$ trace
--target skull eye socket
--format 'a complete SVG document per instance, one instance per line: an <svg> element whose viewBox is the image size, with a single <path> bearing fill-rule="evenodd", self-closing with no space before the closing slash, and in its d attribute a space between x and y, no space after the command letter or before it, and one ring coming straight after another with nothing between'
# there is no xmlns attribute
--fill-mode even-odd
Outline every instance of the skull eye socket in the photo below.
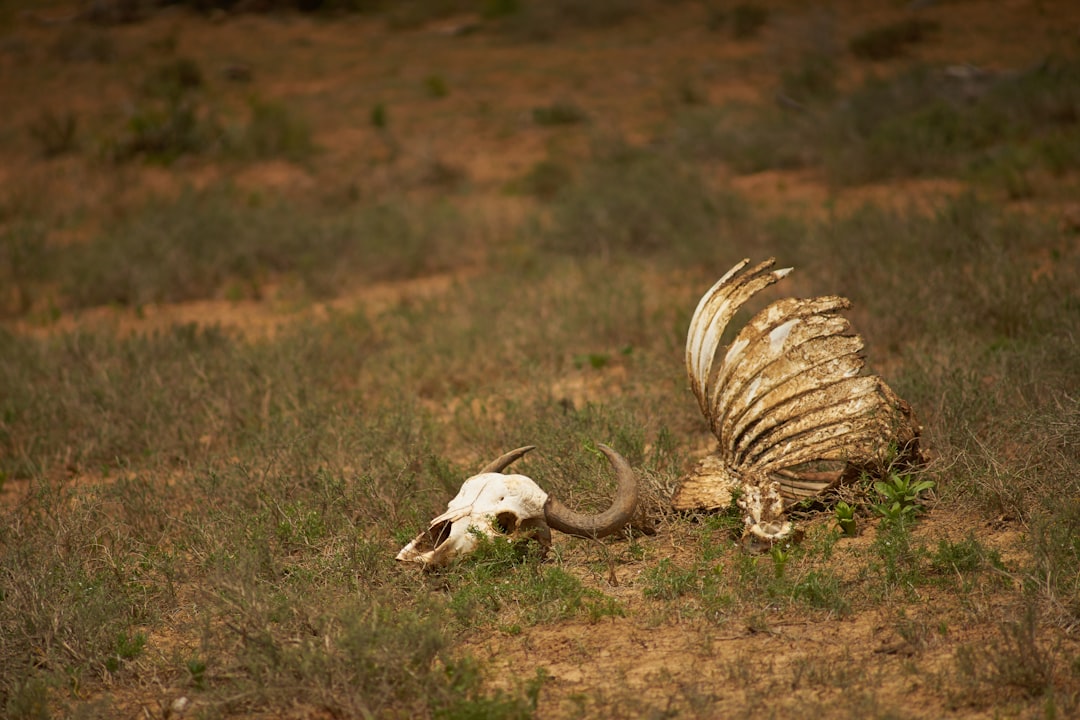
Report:
<svg viewBox="0 0 1080 720"><path fill-rule="evenodd" d="M518 518L514 513L507 511L496 514L494 526L496 530L503 534L512 534L516 529L518 525Z"/></svg>
<svg viewBox="0 0 1080 720"><path fill-rule="evenodd" d="M437 548L446 541L449 537L451 529L451 523L448 521L443 521L428 530L428 535L432 542L433 548Z"/></svg>

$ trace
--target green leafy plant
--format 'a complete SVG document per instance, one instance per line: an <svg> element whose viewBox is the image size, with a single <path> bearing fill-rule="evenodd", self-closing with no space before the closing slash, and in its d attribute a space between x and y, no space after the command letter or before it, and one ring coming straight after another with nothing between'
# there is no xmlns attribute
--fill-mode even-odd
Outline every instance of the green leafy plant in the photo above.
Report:
<svg viewBox="0 0 1080 720"><path fill-rule="evenodd" d="M854 508L844 501L839 501L835 507L835 514L838 526L844 535L848 537L854 537L858 534Z"/></svg>
<svg viewBox="0 0 1080 720"><path fill-rule="evenodd" d="M202 690L206 689L206 676L207 666L205 662L198 658L191 658L185 663L185 667L189 675L192 686L197 689Z"/></svg>
<svg viewBox="0 0 1080 720"><path fill-rule="evenodd" d="M773 561L774 575L776 579L780 579L784 577L786 566L791 556L790 548L786 548L779 544L775 544L770 549L770 555Z"/></svg>
<svg viewBox="0 0 1080 720"><path fill-rule="evenodd" d="M935 482L927 480L919 480L913 475L890 473L886 480L875 482L874 487L880 498L879 502L873 505L874 510L882 516L886 521L903 523L915 517L921 509L919 503L920 495L934 488Z"/></svg>

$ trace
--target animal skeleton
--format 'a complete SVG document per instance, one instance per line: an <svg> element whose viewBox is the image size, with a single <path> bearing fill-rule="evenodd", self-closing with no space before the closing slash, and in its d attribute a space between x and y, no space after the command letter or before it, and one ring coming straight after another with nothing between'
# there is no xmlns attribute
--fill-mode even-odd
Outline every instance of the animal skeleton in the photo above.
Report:
<svg viewBox="0 0 1080 720"><path fill-rule="evenodd" d="M772 270L773 258L742 272L749 262L746 258L730 270L702 297L692 317L686 343L686 365L691 387L719 445L716 451L704 458L676 490L671 501L676 510L726 508L737 490L749 538L771 543L789 537L793 527L783 514L794 501L817 495L864 470L884 467L891 447L905 463L918 464L923 460L919 445L920 428L910 408L876 375L864 374L863 340L837 312L850 307L848 299L832 295L808 299L787 298L773 302L749 321L720 358L719 342L731 318L753 295L787 275L793 268ZM842 469L821 470L821 466L840 464Z"/></svg>
<svg viewBox="0 0 1080 720"><path fill-rule="evenodd" d="M480 473L466 480L455 498L450 501L447 511L432 520L428 527L398 553L396 560L417 562L428 568L446 565L455 558L473 551L479 542L478 536L513 538L532 537L546 548L551 546L551 528L580 537L601 538L616 532L632 519L637 509L638 489L636 478L627 461L611 448L599 443L598 448L606 455L617 476L618 488L615 499L607 510L597 515L586 515L571 510L545 492L531 479L522 475L502 474L503 469L536 447L527 446L509 452L485 466Z"/></svg>

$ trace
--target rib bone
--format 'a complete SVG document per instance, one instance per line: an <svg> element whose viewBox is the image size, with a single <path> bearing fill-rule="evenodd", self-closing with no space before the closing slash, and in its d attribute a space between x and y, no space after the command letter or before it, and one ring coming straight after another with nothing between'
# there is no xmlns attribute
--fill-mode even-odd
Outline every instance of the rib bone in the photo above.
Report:
<svg viewBox="0 0 1080 720"><path fill-rule="evenodd" d="M789 274L793 268L773 270L774 258L745 270L750 261L744 258L701 297L690 323L686 346L686 366L691 388L719 444L678 487L671 501L676 510L715 509L728 506L737 488L748 534L772 543L789 535L793 527L781 515L793 502L820 494L843 479L857 476L862 470L880 468L899 450L899 460L918 465L924 460L919 447L920 428L910 408L877 376L864 373L863 340L838 312L851 307L847 299L833 295L807 299L786 298L772 303L751 319L722 354L720 341L732 317L752 296ZM808 469L829 463L833 470Z"/></svg>

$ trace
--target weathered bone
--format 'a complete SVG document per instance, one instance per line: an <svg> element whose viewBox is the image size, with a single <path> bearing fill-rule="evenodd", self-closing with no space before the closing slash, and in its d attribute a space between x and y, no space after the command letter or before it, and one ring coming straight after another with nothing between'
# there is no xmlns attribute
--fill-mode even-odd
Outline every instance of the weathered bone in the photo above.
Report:
<svg viewBox="0 0 1080 720"><path fill-rule="evenodd" d="M671 503L676 510L727 508L737 488L748 534L771 543L789 536L793 526L782 515L789 504L821 493L865 469L880 469L891 448L898 448L903 462L920 465L924 459L918 444L921 429L910 408L877 376L864 374L863 340L837 312L851 307L847 299L835 296L777 300L753 317L737 335L717 365L720 340L731 318L753 295L789 274L793 268L772 270L773 258L742 272L750 262L744 258L703 295L692 317L686 343L686 366L691 387L719 445L677 488ZM800 468L824 464L834 466L829 470Z"/></svg>
<svg viewBox="0 0 1080 720"><path fill-rule="evenodd" d="M618 531L634 517L638 501L637 479L628 463L615 450L598 443L598 448L607 456L616 474L618 485L615 499L607 510L597 515L577 514L546 493L527 476L502 474L509 465L536 447L522 447L505 454L485 466L480 473L466 480L445 513L433 519L427 528L399 552L396 559L420 563L429 568L442 566L475 549L479 540L478 535L513 539L525 537L535 539L545 547L551 546L551 528L580 537L600 538Z"/></svg>

